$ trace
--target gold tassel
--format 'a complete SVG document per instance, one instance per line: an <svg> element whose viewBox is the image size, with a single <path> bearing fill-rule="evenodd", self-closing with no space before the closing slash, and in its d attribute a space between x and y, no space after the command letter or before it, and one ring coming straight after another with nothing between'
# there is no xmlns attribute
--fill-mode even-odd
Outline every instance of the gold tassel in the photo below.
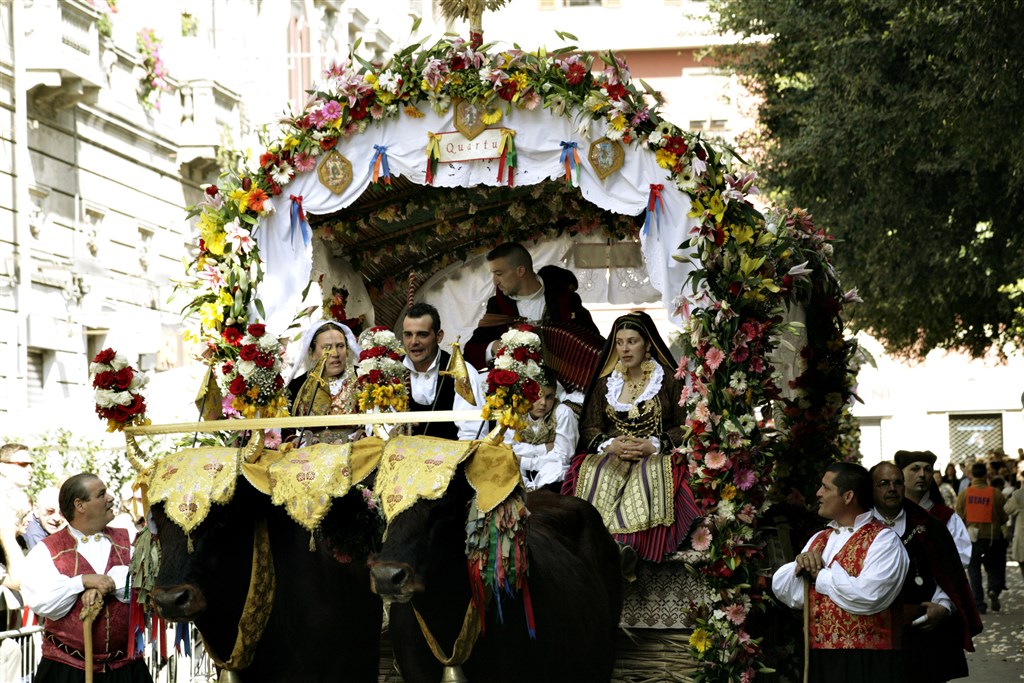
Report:
<svg viewBox="0 0 1024 683"><path fill-rule="evenodd" d="M310 532L309 549L310 552L315 552L316 548L315 540L313 532Z"/></svg>
<svg viewBox="0 0 1024 683"><path fill-rule="evenodd" d="M438 374L449 376L453 378L455 382L455 389L458 394L472 406L477 406L476 396L473 393L468 371L467 365L460 347L458 336L451 346L451 357L447 368Z"/></svg>

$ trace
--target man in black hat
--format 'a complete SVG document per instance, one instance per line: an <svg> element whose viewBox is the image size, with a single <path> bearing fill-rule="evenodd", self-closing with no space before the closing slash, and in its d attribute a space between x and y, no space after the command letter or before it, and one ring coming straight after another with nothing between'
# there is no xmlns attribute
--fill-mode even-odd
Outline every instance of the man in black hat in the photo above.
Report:
<svg viewBox="0 0 1024 683"><path fill-rule="evenodd" d="M894 457L895 463L903 472L906 488L906 497L927 511L943 523L951 535L958 551L962 566L966 567L970 562L972 546L965 524L955 511L941 502L943 499L933 479L934 465L937 459L935 454L930 451L907 451L901 450L896 452Z"/></svg>
<svg viewBox="0 0 1024 683"><path fill-rule="evenodd" d="M982 626L967 579L951 536L940 521L906 497L903 472L892 463L882 462L871 468L874 504L873 516L894 531L899 537L910 559L910 567L900 593L903 609L902 644L907 683L936 683L969 676L964 650L974 651L972 636L980 632Z"/></svg>

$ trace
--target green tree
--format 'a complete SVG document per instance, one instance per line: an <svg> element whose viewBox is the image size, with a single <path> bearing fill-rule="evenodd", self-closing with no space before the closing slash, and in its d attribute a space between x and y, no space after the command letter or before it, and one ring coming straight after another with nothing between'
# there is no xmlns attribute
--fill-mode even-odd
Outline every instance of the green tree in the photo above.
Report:
<svg viewBox="0 0 1024 683"><path fill-rule="evenodd" d="M845 282L856 286L865 303L852 308L853 324L880 337L890 350L922 355L934 347L957 349L979 356L992 346L1024 342L1024 39L1024 1L990 0L714 0L719 31L738 34L742 40L716 51L716 56L736 72L759 99L759 125L747 150L761 171L763 186L779 194L786 204L805 207L838 238L835 259Z"/></svg>

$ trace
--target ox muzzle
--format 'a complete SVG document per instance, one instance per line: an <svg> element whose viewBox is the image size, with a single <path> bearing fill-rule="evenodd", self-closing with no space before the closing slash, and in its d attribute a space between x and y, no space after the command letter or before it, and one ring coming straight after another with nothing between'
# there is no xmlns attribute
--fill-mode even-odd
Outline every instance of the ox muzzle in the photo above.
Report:
<svg viewBox="0 0 1024 683"><path fill-rule="evenodd" d="M156 587L152 593L152 601L161 617L169 621L192 621L206 610L207 604L202 591L195 585L186 583L168 587Z"/></svg>
<svg viewBox="0 0 1024 683"><path fill-rule="evenodd" d="M397 562L380 562L371 560L368 564L370 572L371 590L386 602L393 601L403 603L410 601L416 592L424 591L424 586L414 570L409 564Z"/></svg>

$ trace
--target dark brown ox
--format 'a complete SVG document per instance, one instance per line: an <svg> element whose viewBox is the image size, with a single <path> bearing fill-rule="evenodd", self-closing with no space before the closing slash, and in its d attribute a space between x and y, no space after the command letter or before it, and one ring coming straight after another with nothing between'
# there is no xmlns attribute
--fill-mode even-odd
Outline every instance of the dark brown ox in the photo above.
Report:
<svg viewBox="0 0 1024 683"><path fill-rule="evenodd" d="M379 637L382 618L382 602L371 592L365 562L353 561L336 551L330 533L318 535L315 552L309 550L310 533L289 519L283 509L270 504L269 499L240 478L233 498L227 505L214 505L206 520L192 533L193 552L188 552L186 534L166 517L160 504L153 506L153 516L159 532L161 564L153 600L160 615L171 621L194 621L211 651L222 660L231 655L250 581L253 552L253 531L256 520L266 518L277 585L269 621L255 651L251 665L238 673L242 681L285 682L355 681L369 683L378 681ZM324 524L337 528L348 526L364 505L356 493L336 501Z"/></svg>
<svg viewBox="0 0 1024 683"><path fill-rule="evenodd" d="M528 578L536 624L536 639L529 638L521 593L502 604L503 624L492 601L487 610L484 630L462 669L471 682L501 683L586 681L592 683L610 680L614 661L614 646L622 605L622 579L618 550L596 510L585 501L541 490L527 495L527 505L531 513L526 523L529 564ZM460 468L442 500L420 502L391 521L382 550L370 563L374 591L391 603L390 630L397 663L405 683L438 683L443 667L431 652L417 622L413 608L419 612L445 654L451 654L470 599L470 585L465 550L467 509L473 493Z"/></svg>

